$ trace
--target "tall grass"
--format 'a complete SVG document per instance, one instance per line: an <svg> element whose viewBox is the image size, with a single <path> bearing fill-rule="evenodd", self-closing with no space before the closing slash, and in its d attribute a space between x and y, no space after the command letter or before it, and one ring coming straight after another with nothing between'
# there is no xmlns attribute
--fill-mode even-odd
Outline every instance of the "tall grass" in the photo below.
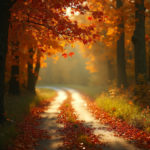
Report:
<svg viewBox="0 0 150 150"><path fill-rule="evenodd" d="M33 107L39 104L39 102L45 99L52 98L54 95L55 97L56 92L52 90L46 89L37 89L36 91L36 95L34 95L27 93L23 95L19 96L6 96L5 101L5 114L8 121L2 125L0 125L0 150L6 150L6 146L11 145L13 137L14 139L17 134L16 127L16 125L17 123L22 121L27 114L29 114L31 107Z"/></svg>
<svg viewBox="0 0 150 150"><path fill-rule="evenodd" d="M109 97L111 96L102 95L104 96L99 96L96 100L97 105L101 108L102 108L106 111L111 115L121 119L138 128L140 128L148 132L150 132L150 111L149 107L145 108L141 108L138 104L134 104L133 102L128 100L127 98L121 96Z"/></svg>

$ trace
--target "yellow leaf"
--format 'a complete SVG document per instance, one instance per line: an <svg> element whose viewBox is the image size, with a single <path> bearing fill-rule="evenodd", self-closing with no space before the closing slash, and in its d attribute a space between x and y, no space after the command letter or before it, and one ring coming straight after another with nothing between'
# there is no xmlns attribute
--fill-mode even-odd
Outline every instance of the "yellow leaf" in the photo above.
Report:
<svg viewBox="0 0 150 150"><path fill-rule="evenodd" d="M55 63L58 61L59 57L60 56L55 56L51 58L55 61L52 62Z"/></svg>
<svg viewBox="0 0 150 150"><path fill-rule="evenodd" d="M107 32L107 35L111 35L114 34L114 28L109 28Z"/></svg>

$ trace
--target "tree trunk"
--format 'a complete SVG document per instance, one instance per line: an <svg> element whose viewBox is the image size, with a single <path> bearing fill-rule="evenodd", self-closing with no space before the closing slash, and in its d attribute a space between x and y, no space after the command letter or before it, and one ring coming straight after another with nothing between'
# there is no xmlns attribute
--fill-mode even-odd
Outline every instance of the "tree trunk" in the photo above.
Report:
<svg viewBox="0 0 150 150"><path fill-rule="evenodd" d="M19 95L20 94L20 90L19 77L19 58L18 54L15 53L18 51L19 42L16 42L12 45L14 46L12 52L12 57L14 57L13 63L14 63L11 68L11 77L9 83L9 94L15 95Z"/></svg>
<svg viewBox="0 0 150 150"><path fill-rule="evenodd" d="M119 17L121 18L120 24L118 26L121 31L121 34L119 40L117 42L117 85L119 88L123 86L125 89L127 86L127 82L126 71L126 67L125 52L125 42L124 44L125 39L124 26L124 20L123 16ZM117 8L121 8L123 5L123 1L121 0L117 0Z"/></svg>
<svg viewBox="0 0 150 150"><path fill-rule="evenodd" d="M142 84L140 83L146 82L147 77L146 72L147 74L146 61L146 54L145 37L145 13L144 0L138 1L140 0L135 0L135 9L136 7L135 15L135 19L136 21L134 34L132 38L132 41L134 45L135 65L135 80L137 84Z"/></svg>
<svg viewBox="0 0 150 150"><path fill-rule="evenodd" d="M28 77L27 90L32 93L35 94L35 88L38 77L39 72L40 68L40 56L38 51L37 54L38 52L37 57L37 59L35 69L33 67L33 59L34 53L33 49L30 49L29 51L30 61L28 63Z"/></svg>
<svg viewBox="0 0 150 150"><path fill-rule="evenodd" d="M6 56L8 48L8 35L9 21L10 15L9 8L10 4L9 6L9 1L5 0L4 0L0 2L0 17L1 21L0 26L0 123L1 123L5 120L4 113L4 98L5 86L4 88L5 82L5 70Z"/></svg>
<svg viewBox="0 0 150 150"><path fill-rule="evenodd" d="M37 59L36 66L34 72L35 72L35 76L34 89L35 87L38 79L40 68L40 56L41 58L40 53L39 51L37 55Z"/></svg>

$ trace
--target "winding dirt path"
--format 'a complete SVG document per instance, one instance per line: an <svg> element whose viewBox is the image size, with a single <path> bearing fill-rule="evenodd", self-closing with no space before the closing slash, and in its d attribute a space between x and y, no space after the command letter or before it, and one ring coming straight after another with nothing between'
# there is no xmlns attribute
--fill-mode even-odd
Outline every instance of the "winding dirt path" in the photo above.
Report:
<svg viewBox="0 0 150 150"><path fill-rule="evenodd" d="M67 92L69 92L71 94L72 98L71 104L74 109L76 114L77 114L79 120L83 120L86 127L87 126L93 128L94 128L94 134L96 135L100 135L100 139L98 139L106 144L107 145L101 149L106 150L141 150L139 149L133 145L127 142L125 139L118 137L115 136L114 132L108 130L108 126L106 126L100 123L99 120L96 119L89 110L88 110L86 101L82 98L81 94L75 90L67 88L64 88L64 90L56 89L58 88L54 88L52 89L56 90L58 95L49 107L49 109L44 113L42 115L41 125L40 128L48 130L50 135L52 137L50 141L49 140L45 141L41 141L37 147L36 150L56 150L63 144L61 138L60 133L59 135L58 129L63 128L63 125L57 123L57 117L59 113L59 108L63 102L63 101L67 99ZM45 88L53 88L51 87L42 87Z"/></svg>
<svg viewBox="0 0 150 150"><path fill-rule="evenodd" d="M63 125L57 123L57 117L59 113L59 108L65 99L67 99L67 93L62 90L55 88L49 87L45 87L43 88L48 88L53 89L57 91L57 96L53 102L52 102L47 111L46 111L40 116L42 117L41 124L39 127L39 128L44 129L48 131L51 137L51 140L48 140L40 141L39 145L36 148L36 150L55 150L59 148L62 144L61 136L60 135L58 131L58 129L63 128Z"/></svg>

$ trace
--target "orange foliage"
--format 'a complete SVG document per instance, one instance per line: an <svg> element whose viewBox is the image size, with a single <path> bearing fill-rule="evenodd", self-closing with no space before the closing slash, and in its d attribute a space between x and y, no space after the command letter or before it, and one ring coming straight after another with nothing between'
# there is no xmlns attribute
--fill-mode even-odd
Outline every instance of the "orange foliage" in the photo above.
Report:
<svg viewBox="0 0 150 150"><path fill-rule="evenodd" d="M34 67L37 60L37 56L40 52L40 62L42 67L46 66L45 62L44 64L45 56L46 55L50 56L55 55L59 52L64 53L64 47L68 44L70 44L78 40L82 41L86 44L92 41L94 36L98 36L96 31L92 25L78 24L77 20L72 20L66 13L66 9L70 7L71 9L71 14L74 15L76 14L73 12L77 12L80 14L84 15L89 9L87 5L84 0L75 0L77 1L72 0L64 1L66 0L56 1L50 0L46 1L40 0L17 0L11 9L11 16L10 21L11 23L9 31L9 48L7 58L7 72L6 74L7 78L7 82L9 81L10 75L11 66L16 63L14 59L17 55L19 57L20 75L19 79L21 84L26 84L27 76L27 64L32 63ZM33 49L33 60L30 59L29 49ZM73 52L68 54L71 58L74 54ZM18 43L16 48L13 43ZM68 55L61 54L66 58ZM96 16L97 18L102 16Z"/></svg>

